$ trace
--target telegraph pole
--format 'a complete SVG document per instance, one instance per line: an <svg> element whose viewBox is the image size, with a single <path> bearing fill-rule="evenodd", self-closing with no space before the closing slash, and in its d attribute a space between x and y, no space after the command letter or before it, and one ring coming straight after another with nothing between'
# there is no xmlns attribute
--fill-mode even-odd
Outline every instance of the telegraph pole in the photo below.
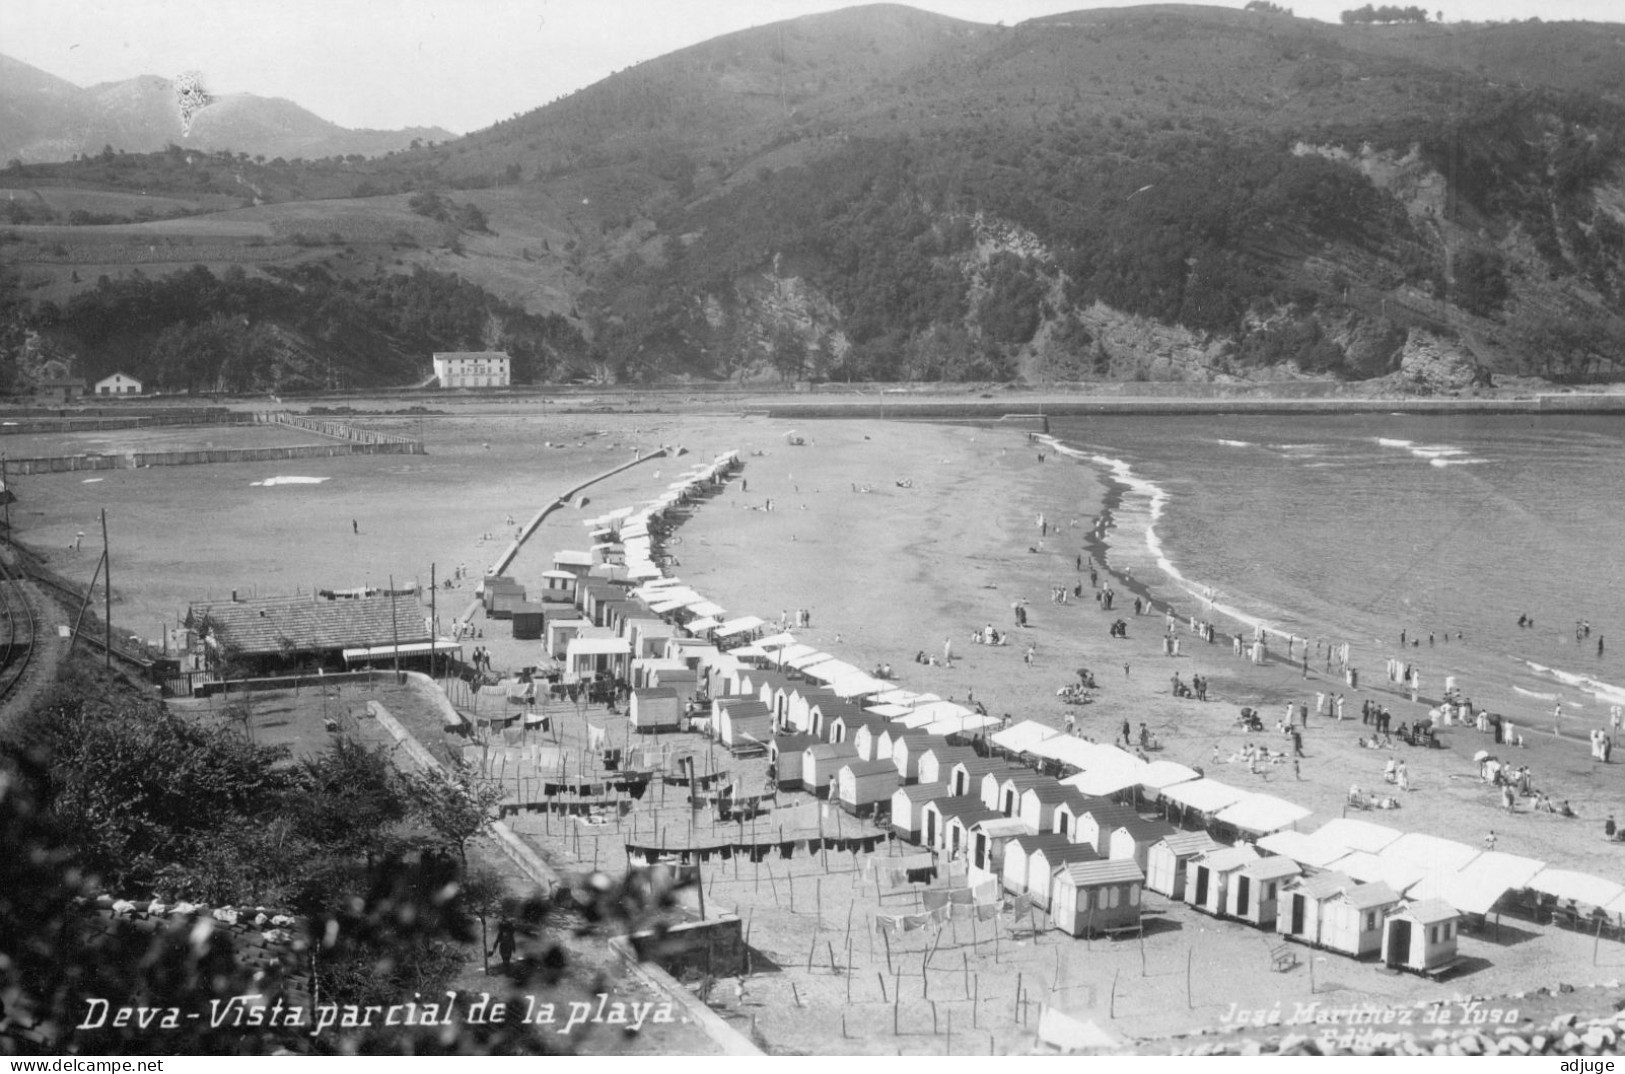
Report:
<svg viewBox="0 0 1625 1074"><path fill-rule="evenodd" d="M391 573L388 577L390 593L392 626L394 675L396 684L400 684L399 648L398 625L396 613L396 603L395 588L393 584L393 577Z"/></svg>
<svg viewBox="0 0 1625 1074"><path fill-rule="evenodd" d="M429 663L431 680L435 677L436 669L436 645L437 637L436 632L438 625L436 591L437 586L436 577L436 565L431 562L431 613Z"/></svg>
<svg viewBox="0 0 1625 1074"><path fill-rule="evenodd" d="M104 642L104 668L111 669L111 600L112 594L110 552L108 540L106 512L104 507L101 511L101 520L104 542L104 562L106 573L104 580L105 589Z"/></svg>

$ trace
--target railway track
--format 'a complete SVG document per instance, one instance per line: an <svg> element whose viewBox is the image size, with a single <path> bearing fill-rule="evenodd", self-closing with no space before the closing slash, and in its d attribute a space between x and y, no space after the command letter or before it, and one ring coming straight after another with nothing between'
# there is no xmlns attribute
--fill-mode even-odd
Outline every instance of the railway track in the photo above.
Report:
<svg viewBox="0 0 1625 1074"><path fill-rule="evenodd" d="M12 566L0 559L0 623L5 635L4 649L0 651L0 705L10 699L24 680L34 655L38 620L29 595L23 587L20 576Z"/></svg>

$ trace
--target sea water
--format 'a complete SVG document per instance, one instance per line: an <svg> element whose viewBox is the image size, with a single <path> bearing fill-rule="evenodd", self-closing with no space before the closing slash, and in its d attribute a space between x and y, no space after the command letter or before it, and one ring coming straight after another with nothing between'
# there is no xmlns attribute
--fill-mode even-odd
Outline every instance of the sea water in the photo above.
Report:
<svg viewBox="0 0 1625 1074"><path fill-rule="evenodd" d="M1625 704L1625 573L1620 550L1625 531L1625 422L1609 417L1395 415L1125 416L1053 419L1051 433L1067 454L1113 478L1121 494L1105 535L1109 568L1129 573L1182 614L1211 618L1221 633L1253 626L1349 646L1364 685L1382 677L1389 657L1419 667L1425 695L1438 696L1450 675L1474 701L1528 725L1551 727L1559 700L1568 734L1607 724L1610 706Z"/></svg>

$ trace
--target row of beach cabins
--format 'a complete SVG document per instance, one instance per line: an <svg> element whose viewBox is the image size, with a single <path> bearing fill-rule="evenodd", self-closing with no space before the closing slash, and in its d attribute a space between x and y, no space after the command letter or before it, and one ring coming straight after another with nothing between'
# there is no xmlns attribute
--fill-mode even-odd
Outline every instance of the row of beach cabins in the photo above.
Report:
<svg viewBox="0 0 1625 1074"><path fill-rule="evenodd" d="M701 731L738 755L767 754L782 789L802 789L855 815L873 815L944 862L965 860L970 888L991 882L1048 914L1051 926L1075 936L1139 931L1145 890L1294 941L1434 976L1458 966L1457 939L1462 924L1506 911L1619 927L1625 919L1625 885L1524 858L1351 818L1333 819L1305 833L1310 811L1278 797L1237 789L1175 762L1141 760L1114 746L1084 741L1032 720L1010 726L952 701L907 690L808 645L752 616L729 618L721 607L661 570L657 528L674 522L668 512L719 487L740 467L736 452L688 473L660 502L592 519L593 552L559 554L557 594L572 597L547 623L547 644L573 681L610 674L631 682L630 723L636 734Z"/></svg>

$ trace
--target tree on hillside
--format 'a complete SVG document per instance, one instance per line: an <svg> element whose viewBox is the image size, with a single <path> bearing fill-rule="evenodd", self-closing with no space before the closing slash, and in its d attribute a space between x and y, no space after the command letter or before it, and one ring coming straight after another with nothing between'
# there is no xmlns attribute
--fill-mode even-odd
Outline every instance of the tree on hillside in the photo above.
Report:
<svg viewBox="0 0 1625 1074"><path fill-rule="evenodd" d="M1429 20L1426 9L1417 6L1401 7L1390 5L1375 7L1369 3L1358 9L1352 9L1341 12L1340 18L1344 25L1369 24L1389 24L1405 22L1425 23Z"/></svg>
<svg viewBox="0 0 1625 1074"><path fill-rule="evenodd" d="M1292 9L1273 3L1268 0L1251 0L1244 6L1244 10L1260 12L1267 14L1291 16L1293 13Z"/></svg>

